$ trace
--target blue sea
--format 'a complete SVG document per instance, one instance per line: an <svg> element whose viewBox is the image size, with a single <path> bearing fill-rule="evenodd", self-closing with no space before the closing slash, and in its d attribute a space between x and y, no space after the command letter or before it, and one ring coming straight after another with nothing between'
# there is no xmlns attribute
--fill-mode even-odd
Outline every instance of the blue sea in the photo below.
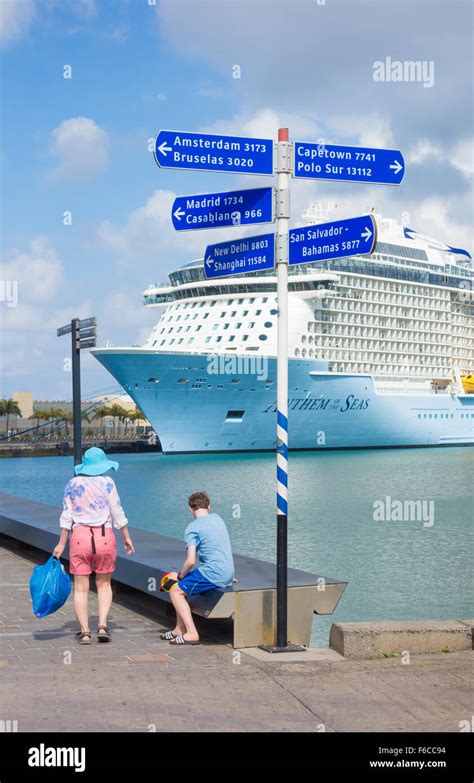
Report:
<svg viewBox="0 0 474 783"><path fill-rule="evenodd" d="M369 450L338 452L290 452L289 475L289 565L328 576L344 578L349 583L333 617L314 617L312 645L327 646L331 622L407 619L468 619L473 615L473 450L468 448ZM275 561L276 545L275 500L275 460L273 454L204 455L116 454L121 469L114 476L131 526L180 538L189 519L187 496L198 489L208 491L214 508L227 523L235 553ZM0 491L60 507L64 485L72 474L72 457L41 457L0 459ZM396 504L412 500L424 501L424 516L413 520L408 513L399 515Z"/></svg>

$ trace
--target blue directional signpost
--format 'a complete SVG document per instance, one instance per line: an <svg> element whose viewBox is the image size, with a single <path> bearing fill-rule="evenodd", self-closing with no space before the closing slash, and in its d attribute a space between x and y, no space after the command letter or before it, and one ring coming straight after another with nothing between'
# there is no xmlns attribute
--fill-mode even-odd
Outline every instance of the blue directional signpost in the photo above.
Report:
<svg viewBox="0 0 474 783"><path fill-rule="evenodd" d="M371 253L375 245L376 239L376 222L370 214L359 217L320 224L307 226L289 231L289 266L305 263L309 263L319 260L352 256Z"/></svg>
<svg viewBox="0 0 474 783"><path fill-rule="evenodd" d="M275 267L275 238L274 233L264 235L211 245L206 248L204 260L204 268L206 279L231 275L239 275Z"/></svg>
<svg viewBox="0 0 474 783"><path fill-rule="evenodd" d="M273 222L273 188L269 187L228 192L189 196L176 197L172 207L172 220L174 228L178 231L184 231L211 228L220 228L235 225L243 225Z"/></svg>
<svg viewBox="0 0 474 783"><path fill-rule="evenodd" d="M402 183L406 164L400 151L371 148L301 142L290 143L288 128L279 128L275 151L275 171L278 180L274 198L272 188L265 188L176 198L172 210L173 226L178 231L276 221L276 232L207 246L204 258L205 278L240 275L276 267L278 308L277 327L277 406L276 447L277 475L276 489L277 547L276 581L277 591L275 644L263 646L270 652L291 652L302 648L288 641L288 564L287 560L288 504L288 267L325 259L371 254L376 244L376 222L370 215L289 230L291 177L395 185ZM154 153L158 167L269 175L274 173L274 145L272 140L179 131L161 130L156 139Z"/></svg>
<svg viewBox="0 0 474 783"><path fill-rule="evenodd" d="M205 171L213 171L269 175L273 175L273 141L268 139L220 135L182 131L160 130L156 138L154 151L156 163L163 168L194 169Z"/></svg>
<svg viewBox="0 0 474 783"><path fill-rule="evenodd" d="M321 143L294 142L294 177L301 178L321 179L379 184L398 185L402 182L405 172L405 164L403 156L399 150L333 145Z"/></svg>

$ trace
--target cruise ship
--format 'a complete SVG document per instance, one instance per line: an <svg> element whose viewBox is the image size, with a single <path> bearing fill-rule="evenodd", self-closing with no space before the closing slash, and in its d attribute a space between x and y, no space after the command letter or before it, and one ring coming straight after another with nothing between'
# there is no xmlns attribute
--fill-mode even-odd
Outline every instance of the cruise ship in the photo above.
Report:
<svg viewBox="0 0 474 783"><path fill-rule="evenodd" d="M317 261L289 268L289 449L331 449L465 445L474 443L474 396L462 382L473 371L473 267L468 251L442 243L374 213L378 240L371 255ZM161 313L154 328L143 346L96 348L93 353L141 408L154 428L164 453L273 451L276 444L276 401L277 302L275 270L206 280L201 258L171 272L167 284L152 284L144 291L144 305ZM318 224L317 205L311 205L304 215L304 224Z"/></svg>

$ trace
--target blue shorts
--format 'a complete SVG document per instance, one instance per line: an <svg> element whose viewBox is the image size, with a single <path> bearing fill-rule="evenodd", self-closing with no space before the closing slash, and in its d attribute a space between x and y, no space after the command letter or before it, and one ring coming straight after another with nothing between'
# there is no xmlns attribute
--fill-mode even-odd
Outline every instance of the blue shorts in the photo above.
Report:
<svg viewBox="0 0 474 783"><path fill-rule="evenodd" d="M206 592L212 589L218 589L216 585L203 576L199 569L195 569L190 572L182 579L178 583L179 588L188 595L193 595Z"/></svg>

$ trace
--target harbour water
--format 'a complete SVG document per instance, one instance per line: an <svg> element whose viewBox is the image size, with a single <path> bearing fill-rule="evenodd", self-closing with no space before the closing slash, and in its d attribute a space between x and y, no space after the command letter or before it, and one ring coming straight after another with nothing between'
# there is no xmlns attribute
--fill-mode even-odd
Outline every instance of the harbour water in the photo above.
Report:
<svg viewBox="0 0 474 783"><path fill-rule="evenodd" d="M468 448L338 451L290 453L289 565L322 574L345 578L349 584L333 617L314 617L312 645L327 646L330 624L335 621L358 621L404 619L465 619L472 616L474 585L472 569L472 525L473 519L472 450ZM201 488L209 492L214 508L227 522L235 553L275 560L275 461L272 454L222 455L200 455L120 454L120 470L114 475L130 525L180 538L190 517L186 501L188 494ZM73 472L71 457L7 458L1 462L0 491L60 507L64 485ZM417 507L407 505L406 501L425 501Z"/></svg>

